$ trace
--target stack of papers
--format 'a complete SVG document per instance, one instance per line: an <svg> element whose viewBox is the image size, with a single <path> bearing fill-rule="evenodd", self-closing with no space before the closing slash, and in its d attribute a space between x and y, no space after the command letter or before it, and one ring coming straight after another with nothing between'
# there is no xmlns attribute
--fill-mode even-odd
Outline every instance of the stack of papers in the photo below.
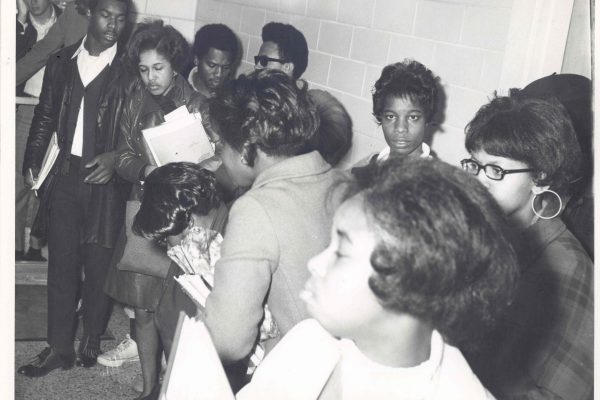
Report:
<svg viewBox="0 0 600 400"><path fill-rule="evenodd" d="M55 131L52 136L44 157L37 179L35 179L34 184L31 188L31 190L38 190L41 186L51 170L58 157L60 150L58 143L57 134Z"/></svg>
<svg viewBox="0 0 600 400"><path fill-rule="evenodd" d="M142 130L142 132L148 152L153 156L155 166L161 166L171 162L188 162L199 163L213 156L214 154L214 149L203 127L201 117L199 113L189 113L186 106L182 106L165 116L165 122L160 125Z"/></svg>

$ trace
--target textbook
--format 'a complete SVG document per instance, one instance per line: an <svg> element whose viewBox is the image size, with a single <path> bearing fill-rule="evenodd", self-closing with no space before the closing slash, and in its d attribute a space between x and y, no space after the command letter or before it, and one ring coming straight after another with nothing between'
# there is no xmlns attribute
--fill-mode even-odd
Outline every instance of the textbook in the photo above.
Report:
<svg viewBox="0 0 600 400"><path fill-rule="evenodd" d="M213 156L214 154L214 149L203 127L201 117L199 113L190 114L185 106L182 106L165 116L165 122L154 127L143 129L142 132L146 145L155 162L156 166L161 166L171 162L188 162L199 163Z"/></svg>
<svg viewBox="0 0 600 400"><path fill-rule="evenodd" d="M40 170L38 176L35 180L31 190L38 190L41 186L51 170L58 157L60 150L58 143L57 134L58 133L54 132L49 142L48 147L44 156Z"/></svg>
<svg viewBox="0 0 600 400"><path fill-rule="evenodd" d="M235 398L220 360L209 333L204 323L199 319L187 317L184 312L180 312L179 318L171 353L170 354L159 397L160 400L182 400L215 399L231 400Z"/></svg>

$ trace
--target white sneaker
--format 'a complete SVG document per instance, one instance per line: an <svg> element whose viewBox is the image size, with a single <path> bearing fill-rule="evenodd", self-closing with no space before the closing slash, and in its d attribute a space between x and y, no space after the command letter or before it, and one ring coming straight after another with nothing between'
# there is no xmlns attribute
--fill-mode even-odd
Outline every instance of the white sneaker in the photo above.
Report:
<svg viewBox="0 0 600 400"><path fill-rule="evenodd" d="M131 339L129 334L126 334L126 338L115 348L102 354L97 357L97 362L102 365L109 367L119 367L125 362L131 362L139 360L137 345L135 341Z"/></svg>

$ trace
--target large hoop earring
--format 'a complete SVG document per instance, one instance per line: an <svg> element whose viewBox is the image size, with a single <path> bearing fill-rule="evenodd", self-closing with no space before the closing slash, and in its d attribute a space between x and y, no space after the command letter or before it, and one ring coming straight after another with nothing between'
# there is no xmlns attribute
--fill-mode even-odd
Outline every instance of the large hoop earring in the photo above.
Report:
<svg viewBox="0 0 600 400"><path fill-rule="evenodd" d="M531 203L531 207L535 215L540 218L545 220L549 220L554 218L558 216L560 213L562 209L563 205L562 200L559 194L553 190L547 189L539 193L535 193L533 198L532 199ZM545 193L550 193L554 195L558 198L559 204L558 211L557 209L556 213L551 216L544 216L535 209L535 201L538 195L541 195Z"/></svg>

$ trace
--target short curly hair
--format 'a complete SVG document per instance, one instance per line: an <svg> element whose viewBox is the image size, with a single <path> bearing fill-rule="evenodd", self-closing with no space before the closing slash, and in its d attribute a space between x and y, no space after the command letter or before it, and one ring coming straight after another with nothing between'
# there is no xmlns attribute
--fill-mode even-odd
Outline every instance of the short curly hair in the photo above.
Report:
<svg viewBox="0 0 600 400"><path fill-rule="evenodd" d="M307 42L303 34L293 26L289 24L285 24L277 22L270 22L263 26L261 35L263 43L269 41L277 44L280 53L280 57L293 63L294 65L293 75L294 79L299 79L306 70L308 63L308 58L309 52Z"/></svg>
<svg viewBox="0 0 600 400"><path fill-rule="evenodd" d="M434 75L432 71L419 62L412 60L406 59L403 61L388 65L383 68L381 75L375 84L372 90L373 110L373 114L379 124L381 123L382 115L385 102L388 97L406 98L423 108L425 118L427 122L434 122L438 111L439 101L439 78Z"/></svg>
<svg viewBox="0 0 600 400"><path fill-rule="evenodd" d="M264 69L260 69L239 77L225 85L210 102L209 111L212 126L216 129L221 139L240 152L244 152L249 165L253 165L257 148L269 155L289 157L307 153L315 149L316 134L319 124L319 117L315 107L308 97L306 88L300 88L283 71Z"/></svg>
<svg viewBox="0 0 600 400"><path fill-rule="evenodd" d="M145 51L150 50L154 50L168 60L175 71L182 73L184 68L189 60L189 45L180 32L170 25L164 25L163 20L158 20L146 21L138 25L129 42L126 55L129 67L137 74L140 54Z"/></svg>
<svg viewBox="0 0 600 400"><path fill-rule="evenodd" d="M463 348L476 348L513 298L519 275L517 260L503 213L486 188L461 170L437 160L418 160L390 158L373 169L370 177L356 182L354 187L346 193L346 197L357 195L362 201L369 226L373 229L377 242L370 258L374 272L369 279L369 286L383 307L394 312L410 314L429 324L438 331L451 343Z"/></svg>
<svg viewBox="0 0 600 400"><path fill-rule="evenodd" d="M212 48L230 53L232 57L232 61L236 60L238 56L238 40L234 32L227 26L223 24L206 24L196 32L192 51L194 56L201 58Z"/></svg>
<svg viewBox="0 0 600 400"><path fill-rule="evenodd" d="M134 219L132 230L135 234L158 241L163 241L166 237L178 235L188 227L193 214L206 215L221 204L221 197L217 189L215 175L196 164L187 162L180 162L176 163L170 163L155 169L145 178L143 198L140 209Z"/></svg>
<svg viewBox="0 0 600 400"><path fill-rule="evenodd" d="M533 170L532 175L536 184L543 186L548 185L558 191L564 190L579 173L581 160L581 150L572 124L568 114L562 105L554 99L544 100L522 96L518 90L513 90L509 96L495 96L489 103L481 107L465 128L466 134L465 146L468 152L484 151L492 155L513 159L524 163Z"/></svg>

